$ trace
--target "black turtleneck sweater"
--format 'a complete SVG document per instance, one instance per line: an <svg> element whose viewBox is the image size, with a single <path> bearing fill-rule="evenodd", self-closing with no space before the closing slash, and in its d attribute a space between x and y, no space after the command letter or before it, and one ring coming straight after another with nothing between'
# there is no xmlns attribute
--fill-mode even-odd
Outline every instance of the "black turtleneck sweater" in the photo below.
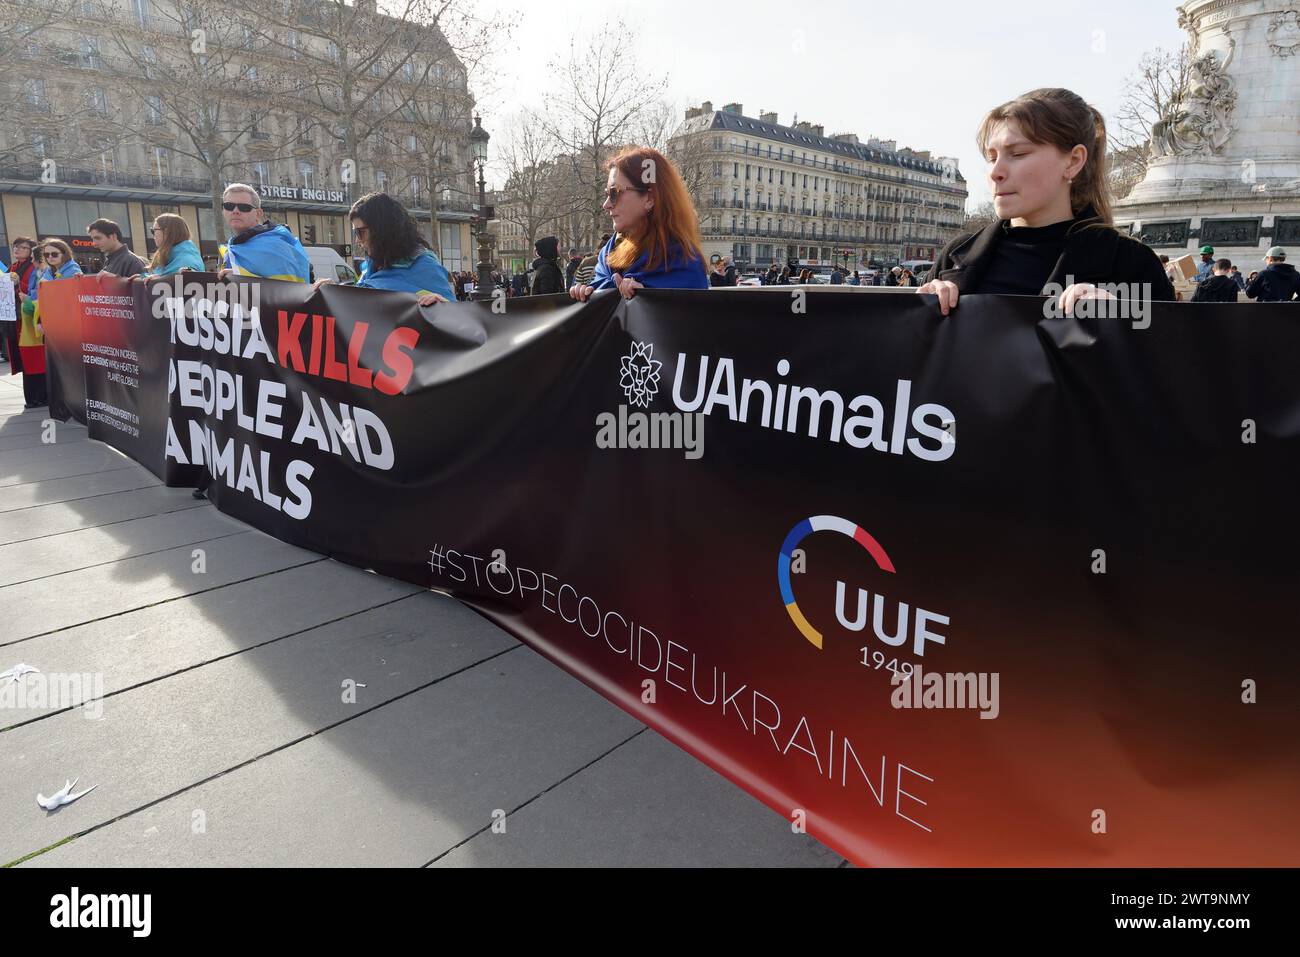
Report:
<svg viewBox="0 0 1300 957"><path fill-rule="evenodd" d="M980 284L979 291L984 294L1039 295L1060 258L1065 247L1065 234L1075 221L1071 219L1041 227L1013 227L1007 224L1002 225L1000 238L987 271Z"/></svg>

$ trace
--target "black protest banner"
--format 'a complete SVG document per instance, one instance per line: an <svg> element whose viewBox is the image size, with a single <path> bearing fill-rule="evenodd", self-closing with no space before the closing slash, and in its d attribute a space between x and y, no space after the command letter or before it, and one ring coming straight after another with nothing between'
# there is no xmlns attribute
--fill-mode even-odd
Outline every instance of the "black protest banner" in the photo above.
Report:
<svg viewBox="0 0 1300 957"><path fill-rule="evenodd" d="M455 595L833 847L861 864L1260 865L1295 861L1300 831L1288 809L1300 795L1300 775L1290 757L1297 710L1295 650L1286 636L1298 567L1296 510L1283 508L1300 455L1299 385L1292 369L1300 331L1287 306L1157 306L1141 319L1054 316L1038 298L970 296L945 320L927 297L830 290L641 291L631 303L604 294L583 305L549 297L419 308L409 295L264 282L209 286L200 281L165 304L174 368L167 393L153 374L149 402L172 411L162 442L173 482L211 473L210 496L220 509L289 542Z"/></svg>

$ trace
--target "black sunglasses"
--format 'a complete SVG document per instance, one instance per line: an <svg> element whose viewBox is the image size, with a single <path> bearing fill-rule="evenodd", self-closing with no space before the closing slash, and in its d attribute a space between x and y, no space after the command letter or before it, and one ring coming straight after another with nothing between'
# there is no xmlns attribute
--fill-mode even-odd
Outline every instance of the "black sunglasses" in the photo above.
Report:
<svg viewBox="0 0 1300 957"><path fill-rule="evenodd" d="M256 208L253 204L242 203L223 202L222 206L225 211L233 211L238 210L245 213L252 212Z"/></svg>
<svg viewBox="0 0 1300 957"><path fill-rule="evenodd" d="M648 187L639 187L634 186L630 187L609 187L606 191L607 201L612 204L616 204L620 197L621 193L628 191L632 191L644 193L649 191Z"/></svg>

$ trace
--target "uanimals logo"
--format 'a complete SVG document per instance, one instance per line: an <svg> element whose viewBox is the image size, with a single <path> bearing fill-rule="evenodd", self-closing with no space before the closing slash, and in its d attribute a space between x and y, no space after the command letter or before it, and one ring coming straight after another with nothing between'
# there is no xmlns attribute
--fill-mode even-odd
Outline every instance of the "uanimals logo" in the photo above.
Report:
<svg viewBox="0 0 1300 957"><path fill-rule="evenodd" d="M653 359L653 344L633 341L629 355L622 358L620 384L631 405L647 408L658 392L661 362Z"/></svg>

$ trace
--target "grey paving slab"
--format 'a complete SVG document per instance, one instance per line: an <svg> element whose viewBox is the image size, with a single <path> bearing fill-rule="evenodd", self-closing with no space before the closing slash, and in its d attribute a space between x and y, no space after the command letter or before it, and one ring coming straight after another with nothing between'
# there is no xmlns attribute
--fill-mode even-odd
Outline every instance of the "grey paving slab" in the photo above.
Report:
<svg viewBox="0 0 1300 957"><path fill-rule="evenodd" d="M837 867L845 859L806 834L795 834L789 822L658 734L649 729L509 816L503 834L486 829L432 863L436 867L656 866L661 867L746 866Z"/></svg>
<svg viewBox="0 0 1300 957"><path fill-rule="evenodd" d="M88 432L83 429L69 429L61 430L56 422L53 431L48 433L43 429L39 428L34 431L16 434L0 434L0 451L8 451L41 447L84 443L88 441ZM50 439L46 441L47 433Z"/></svg>
<svg viewBox="0 0 1300 957"><path fill-rule="evenodd" d="M9 862L309 736L515 646L514 641L453 600L425 591L369 612L277 641L104 699L102 717L88 720L86 709L66 712L0 734L6 769L0 784L0 862ZM92 795L50 814L37 806L35 796L77 775L99 787ZM386 766L360 749L352 757L367 778L381 783ZM293 826L292 800L278 807L280 822ZM343 681L357 681L355 702L344 702ZM314 814L307 799L301 810ZM335 827L349 818L335 817Z"/></svg>
<svg viewBox="0 0 1300 957"><path fill-rule="evenodd" d="M26 862L38 866L420 866L492 822L495 809L509 813L561 779L581 769L636 733L639 723L523 646L486 662L53 849ZM194 834L195 811L203 812L204 833Z"/></svg>
<svg viewBox="0 0 1300 957"><path fill-rule="evenodd" d="M125 491L68 502L53 503L0 513L0 545L47 537L87 528L111 525L145 517L209 506L192 498L189 489L169 488L158 485L141 489Z"/></svg>
<svg viewBox="0 0 1300 957"><path fill-rule="evenodd" d="M34 636L105 618L145 606L199 592L280 569L321 560L319 556L250 530L233 536L82 569L67 574L0 588L0 605L5 609L0 621L0 647ZM194 573L191 554L194 547L204 548L206 571Z"/></svg>
<svg viewBox="0 0 1300 957"><path fill-rule="evenodd" d="M88 442L6 451L0 451L0 488L48 479L82 475L130 464L130 460L103 443Z"/></svg>
<svg viewBox="0 0 1300 957"><path fill-rule="evenodd" d="M0 439L13 436L38 434L46 429L44 423L47 417L43 415L25 414L21 412L9 412L5 407L2 399L0 399ZM66 431L70 433L75 432L86 433L85 427L73 422L55 422L55 436L60 436Z"/></svg>
<svg viewBox="0 0 1300 957"><path fill-rule="evenodd" d="M0 546L0 589L7 585L60 574L70 571L188 544L193 544L244 531L247 527L211 508L143 517L106 527L81 529L26 542Z"/></svg>
<svg viewBox="0 0 1300 957"><path fill-rule="evenodd" d="M0 650L0 671L23 661L47 674L99 674L106 695L188 669L421 591L418 587L331 561L321 560L152 606L34 638ZM30 706L0 708L0 728L48 717L54 709L35 701Z"/></svg>
<svg viewBox="0 0 1300 957"><path fill-rule="evenodd" d="M51 479L0 488L0 513L56 502L77 500L114 492L161 485L158 479L137 465L124 461L116 468L68 478Z"/></svg>

